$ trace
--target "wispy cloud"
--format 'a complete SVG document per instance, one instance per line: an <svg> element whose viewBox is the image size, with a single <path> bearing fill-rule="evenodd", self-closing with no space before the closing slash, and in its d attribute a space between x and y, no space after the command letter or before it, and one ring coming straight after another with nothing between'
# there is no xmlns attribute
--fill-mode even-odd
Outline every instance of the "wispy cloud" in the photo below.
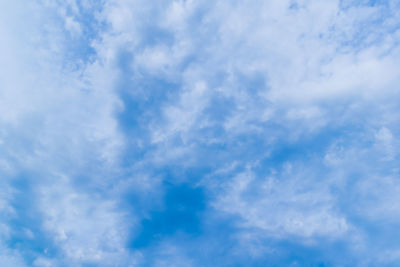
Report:
<svg viewBox="0 0 400 267"><path fill-rule="evenodd" d="M118 0L96 1L38 1L17 1L0 3L0 33L4 41L0 45L0 185L0 264L7 266L234 266L372 265L389 266L398 263L400 245L395 238L400 219L398 215L399 167L399 117L400 5L395 1L284 0L278 1L134 1Z"/></svg>

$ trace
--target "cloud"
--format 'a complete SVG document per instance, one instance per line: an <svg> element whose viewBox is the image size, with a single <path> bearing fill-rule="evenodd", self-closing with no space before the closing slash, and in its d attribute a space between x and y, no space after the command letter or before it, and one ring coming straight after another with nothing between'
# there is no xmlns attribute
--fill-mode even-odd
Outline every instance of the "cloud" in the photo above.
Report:
<svg viewBox="0 0 400 267"><path fill-rule="evenodd" d="M398 108L399 6L395 1L318 1L314 0L282 1L132 1L120 0L96 1L38 1L27 4L20 1L1 3L0 32L5 41L1 44L0 101L0 171L3 191L0 195L1 227L0 244L4 249L0 262L10 266L82 266L89 263L98 266L147 266L318 265L389 265L398 259L399 242L389 239L398 225L397 207L399 144Z"/></svg>
<svg viewBox="0 0 400 267"><path fill-rule="evenodd" d="M283 177L278 178L270 177L256 181L251 173L241 173L230 182L228 187L216 204L218 208L228 212L239 213L244 219L244 227L255 227L267 232L271 235L279 238L289 235L295 235L307 238L311 238L315 236L325 236L336 239L348 232L350 227L343 215L337 214L334 210L334 198L329 191L329 187L324 186L324 183L319 184L313 179L307 183L307 178L300 174L295 170L289 170L281 174ZM290 165L286 168L292 168Z"/></svg>

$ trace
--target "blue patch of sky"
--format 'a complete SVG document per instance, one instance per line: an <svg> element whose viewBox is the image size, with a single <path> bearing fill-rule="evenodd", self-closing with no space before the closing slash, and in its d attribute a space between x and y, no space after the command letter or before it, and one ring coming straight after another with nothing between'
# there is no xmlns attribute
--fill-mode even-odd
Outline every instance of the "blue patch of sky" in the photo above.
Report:
<svg viewBox="0 0 400 267"><path fill-rule="evenodd" d="M140 233L135 237L132 243L132 248L143 248L163 240L165 238L177 233L178 232L196 236L201 235L201 213L205 208L205 198L201 188L195 188L191 185L183 184L176 185L172 184L166 184L164 200L162 207L149 213L148 218L142 219Z"/></svg>
<svg viewBox="0 0 400 267"><path fill-rule="evenodd" d="M77 24L78 22L81 32L77 34L73 32L64 35L65 41L64 39L63 45L65 45L65 68L76 70L80 69L82 65L93 62L96 58L96 51L92 44L101 38L99 34L107 28L107 25L96 17L102 9L104 4L102 1L95 3L91 3L87 2L88 7L80 1L76 1L77 8L77 12L73 9L71 5L65 5L66 16L72 18ZM66 23L63 21L58 21L58 23L62 24Z"/></svg>
<svg viewBox="0 0 400 267"><path fill-rule="evenodd" d="M12 214L7 220L12 232L11 238L7 242L9 247L21 251L24 258L28 264L32 264L35 259L40 255L45 255L51 257L59 256L59 252L57 246L53 244L52 238L44 228L43 222L44 222L41 212L37 208L37 196L35 190L35 186L36 184L32 177L39 174L31 173L22 173L13 179L11 185L14 193L10 204L17 212L16 214Z"/></svg>

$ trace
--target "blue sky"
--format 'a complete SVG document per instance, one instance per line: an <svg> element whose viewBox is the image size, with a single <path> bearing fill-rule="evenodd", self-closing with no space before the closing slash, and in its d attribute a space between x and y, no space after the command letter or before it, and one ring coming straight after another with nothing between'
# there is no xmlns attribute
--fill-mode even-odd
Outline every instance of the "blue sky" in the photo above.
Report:
<svg viewBox="0 0 400 267"><path fill-rule="evenodd" d="M394 0L270 0L266 1L140 0L17 0L0 2L0 260L0 266L19 267L36 266L114 266L400 266L400 69L400 3Z"/></svg>

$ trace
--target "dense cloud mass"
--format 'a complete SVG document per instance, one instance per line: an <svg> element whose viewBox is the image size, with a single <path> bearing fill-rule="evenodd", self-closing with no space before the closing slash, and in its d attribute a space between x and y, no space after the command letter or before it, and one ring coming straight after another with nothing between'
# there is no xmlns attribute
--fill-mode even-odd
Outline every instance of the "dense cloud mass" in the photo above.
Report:
<svg viewBox="0 0 400 267"><path fill-rule="evenodd" d="M146 0L16 0L0 2L0 182L0 266L296 266L396 266L400 264L400 168L400 2L393 0L268 0L261 1Z"/></svg>

